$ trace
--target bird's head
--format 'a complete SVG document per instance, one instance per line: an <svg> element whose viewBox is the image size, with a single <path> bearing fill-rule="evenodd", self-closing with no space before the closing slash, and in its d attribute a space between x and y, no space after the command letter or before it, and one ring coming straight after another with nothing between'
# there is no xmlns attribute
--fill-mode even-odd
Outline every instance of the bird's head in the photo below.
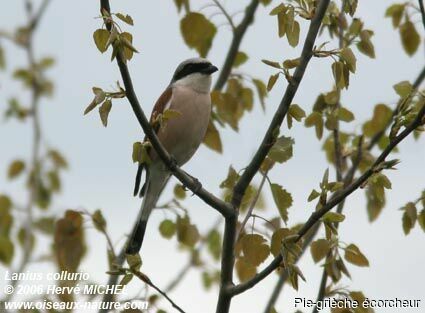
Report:
<svg viewBox="0 0 425 313"><path fill-rule="evenodd" d="M171 83L172 86L185 86L193 89L199 92L207 93L210 92L211 84L211 75L219 69L206 59L202 58L191 58L180 63L174 73Z"/></svg>

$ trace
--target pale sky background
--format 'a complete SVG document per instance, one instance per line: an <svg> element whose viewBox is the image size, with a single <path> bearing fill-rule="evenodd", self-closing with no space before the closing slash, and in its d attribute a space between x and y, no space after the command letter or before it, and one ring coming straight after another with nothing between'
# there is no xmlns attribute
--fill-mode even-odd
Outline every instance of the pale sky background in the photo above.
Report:
<svg viewBox="0 0 425 313"><path fill-rule="evenodd" d="M48 74L55 80L56 88L54 98L41 102L41 114L44 136L49 144L63 151L70 164L70 169L63 177L63 192L55 200L52 211L61 217L66 209L103 209L113 241L123 244L123 235L131 228L141 201L131 196L136 166L131 163L132 143L144 137L127 100L115 101L106 130L102 125L96 111L84 117L82 113L92 97L91 86L111 88L120 77L116 64L109 61L109 53L100 56L92 40L92 32L101 25L98 15L98 1L52 1L35 37L36 56L53 55L58 63ZM403 234L399 208L407 202L417 198L425 185L424 178L425 140L423 136L419 143L408 137L400 146L400 153L394 156L403 160L398 169L387 173L393 184L393 190L387 193L387 206L377 221L371 225L367 220L364 192L358 191L350 197L345 206L346 220L340 228L341 240L347 243L356 243L370 260L371 268L360 268L349 265L353 280L342 280L341 285L356 290L361 290L372 299L389 299L393 298L422 299L420 309L375 309L378 313L395 312L424 312L425 251L423 247L424 233L417 226L408 237ZM349 90L343 93L343 104L355 113L357 121L341 127L361 132L361 122L371 117L374 105L381 102L394 106L398 99L391 86L402 80L414 80L423 65L423 45L413 58L407 57L401 47L398 33L392 28L391 21L383 18L386 7L394 1L361 1L357 13L375 33L376 60L372 60L354 50L358 59L357 74L352 76ZM134 44L139 50L129 65L139 99L146 113L150 113L153 103L168 83L175 68L183 60L196 54L183 43L178 27L179 19L173 1L123 1L111 1L112 11L132 14L136 26L126 28L134 34ZM225 129L222 133L225 154L219 155L203 146L184 169L201 180L206 188L216 194L220 193L218 186L225 176L231 163L238 170L245 166L256 149L281 98L285 85L280 81L269 95L264 115L257 100L254 111L243 119L238 133ZM311 213L314 207L306 201L311 189L316 188L328 164L313 131L296 123L290 131L283 127L283 134L295 138L294 158L274 171L271 178L293 194L294 204L290 211L290 223L303 222ZM281 60L298 56L301 48L289 48L286 39L278 39L276 20L268 15L272 6L258 9L254 26L249 29L240 49L251 56L242 71L266 81L273 70L261 63L261 59ZM143 270L160 287L165 287L187 261L187 255L176 251L175 239L169 241L160 237L156 227L165 214L157 211L151 218L143 248ZM8 164L13 158L29 156L31 133L29 126L15 121L5 122L0 121L0 193L7 193L24 202L27 194L22 188L22 180L10 183L5 176ZM214 312L218 288L205 292L202 287L199 273L193 270L170 295L187 313ZM332 84L330 60L313 59L294 101L309 112L318 93L331 90ZM322 272L321 268L313 263L309 252L299 263L308 283L301 282L299 292L285 286L276 308L280 312L294 312L294 296L315 299ZM256 287L233 299L231 313L261 313L278 277L273 274ZM80 269L89 272L92 279L101 282L106 281L105 239L90 227L87 233L89 250ZM1 72L0 109L3 113L8 98L17 94L24 104L29 98L21 92L19 84L10 80L10 71L26 62L24 52L6 43L8 72ZM206 231L219 215L194 196L186 202L193 220L201 231ZM0 0L2 6L0 29L11 29L25 20L23 1ZM231 38L230 28L220 27L209 56L211 61L221 67ZM230 13L244 8L247 1L228 1L224 2ZM51 264L36 264L29 266L30 271L52 271ZM267 201L272 216L277 215L268 190ZM127 288L131 294L142 288L138 281ZM209 1L192 1L193 8L198 9ZM216 15L212 21L222 25L224 18ZM302 23L301 43L307 29L307 23ZM414 19L423 36L419 14ZM170 199L169 187L161 199ZM208 16L214 12L212 8L202 11ZM0 265L0 278L6 269ZM174 311L164 303L169 313ZM319 38L318 44L326 39Z"/></svg>

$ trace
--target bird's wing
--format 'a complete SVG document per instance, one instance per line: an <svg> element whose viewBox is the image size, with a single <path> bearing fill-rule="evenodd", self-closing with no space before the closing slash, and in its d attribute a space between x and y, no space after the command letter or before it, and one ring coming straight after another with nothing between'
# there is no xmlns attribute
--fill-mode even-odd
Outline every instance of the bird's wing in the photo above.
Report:
<svg viewBox="0 0 425 313"><path fill-rule="evenodd" d="M150 122L153 127L155 132L158 133L159 128L159 124L154 122L160 113L161 115L168 106L169 108L169 105L168 105L171 100L172 96L172 88L168 87L161 95L156 102L153 108L150 119ZM146 136L144 140L147 140Z"/></svg>
<svg viewBox="0 0 425 313"><path fill-rule="evenodd" d="M163 113L166 108L169 107L169 103L172 97L172 88L168 87L161 95L156 102L153 108L150 119L150 123L154 129L155 133L158 133L160 125L155 122L158 115ZM146 164L140 163L137 172L135 180L134 195L135 197L138 193L140 197L143 197L146 187L146 181L140 190L140 186L143 170L144 169L148 170ZM144 141L149 140L145 135ZM147 179L148 174L145 178Z"/></svg>

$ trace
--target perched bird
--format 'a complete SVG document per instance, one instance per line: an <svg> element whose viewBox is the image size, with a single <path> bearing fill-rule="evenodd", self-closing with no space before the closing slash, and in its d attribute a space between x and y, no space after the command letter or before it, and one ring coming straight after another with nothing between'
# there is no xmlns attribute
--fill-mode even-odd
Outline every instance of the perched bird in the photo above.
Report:
<svg viewBox="0 0 425 313"><path fill-rule="evenodd" d="M179 167L185 164L194 154L200 145L206 133L209 122L211 110L211 100L210 96L211 82L211 74L219 70L207 60L202 58L192 58L181 63L176 69L169 85L159 98L154 106L150 120L159 139L163 146L174 159ZM153 149L149 149L149 155L151 162L147 164L140 164L137 172L134 195L139 193L142 171L146 170L146 179L139 195L144 197L139 215L126 249L126 254L137 254L141 248L149 216L169 178L170 173ZM178 115L171 118L162 124L154 123L158 116L167 110L178 111Z"/></svg>

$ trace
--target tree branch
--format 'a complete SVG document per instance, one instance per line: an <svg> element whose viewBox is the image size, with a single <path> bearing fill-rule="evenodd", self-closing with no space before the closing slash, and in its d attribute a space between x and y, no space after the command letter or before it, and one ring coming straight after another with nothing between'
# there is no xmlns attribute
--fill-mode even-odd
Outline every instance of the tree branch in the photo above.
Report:
<svg viewBox="0 0 425 313"><path fill-rule="evenodd" d="M245 34L254 17L254 16L259 4L259 0L252 0L246 9L245 14L240 24L234 29L232 41L225 60L213 89L219 91L221 91L225 84L230 74L239 49L240 45Z"/></svg>
<svg viewBox="0 0 425 313"><path fill-rule="evenodd" d="M239 229L236 236L236 240L238 240L242 231L243 231L249 219L252 215L252 213L256 205L261 194L261 192L267 179L267 177L268 171L264 173L263 172L263 177L258 188L257 192L248 209L245 217L241 224L240 223Z"/></svg>
<svg viewBox="0 0 425 313"><path fill-rule="evenodd" d="M160 142L157 136L153 130L140 105L136 95L128 68L120 53L118 53L116 58L125 88L127 98L140 125L159 157L170 171L183 185L189 189L206 203L219 212L224 216L234 215L234 211L231 206L206 190L200 185L199 181L178 167L173 159ZM101 10L110 13L109 0L100 0ZM108 30L111 30L112 24L106 19L104 20Z"/></svg>
<svg viewBox="0 0 425 313"><path fill-rule="evenodd" d="M374 135L371 139L367 147L367 150L372 150L372 149L380 140L385 134L389 127L390 127L394 117L399 113L400 105L401 107L402 100L400 100L395 108L393 112L392 117L388 122L386 126L379 132ZM412 86L413 86L413 92L416 92L424 80L425 78L425 67L423 67L417 78L415 80Z"/></svg>
<svg viewBox="0 0 425 313"><path fill-rule="evenodd" d="M223 14L230 25L232 29L233 32L235 32L236 28L231 17L220 2L219 0L213 0L214 3L222 13Z"/></svg>
<svg viewBox="0 0 425 313"><path fill-rule="evenodd" d="M185 311L181 308L163 291L158 287L145 275L139 271L133 270L131 270L132 273L142 281L144 282L153 288L165 298L166 298L169 303L178 311L182 313L185 313Z"/></svg>
<svg viewBox="0 0 425 313"><path fill-rule="evenodd" d="M41 137L41 131L39 111L40 90L38 81L34 79L31 86L31 104L30 104L32 116L32 146L33 144L31 155L31 172L33 172L32 182L30 186L28 202L25 210L27 214L27 218L25 222L25 231L22 260L15 272L19 273L24 271L30 261L32 251L31 246L31 238L33 226L33 208L37 199L39 172ZM34 56L33 43L34 34L37 28L38 22L41 18L43 13L50 2L50 0L45 0L40 8L34 17L32 17L32 7L30 1L26 2L26 8L28 19L28 30L29 28L28 38L23 48L25 49L29 68L33 71L37 71L36 64ZM5 297L4 301L12 300L13 294L10 294ZM19 281L15 280L10 284L15 288Z"/></svg>
<svg viewBox="0 0 425 313"><path fill-rule="evenodd" d="M352 193L363 185L374 173L379 172L379 167L385 160L395 147L419 126L423 124L423 120L425 115L425 104L421 109L413 122L408 126L398 135L389 144L379 156L371 167L352 183L341 191L336 193L330 200L330 201L319 210L314 212L300 230L297 235L298 236L295 242L298 242L320 219L324 215L341 202ZM250 280L232 288L229 292L233 295L239 294L251 288L264 279L279 266L282 261L282 257L280 254L264 269Z"/></svg>
<svg viewBox="0 0 425 313"><path fill-rule="evenodd" d="M425 9L424 5L423 0L418 0L421 14L422 18L422 22L425 29Z"/></svg>
<svg viewBox="0 0 425 313"><path fill-rule="evenodd" d="M323 18L329 4L330 0L321 0L316 10L316 13L314 17L311 21L307 36L301 54L300 63L296 69L292 78L289 83L284 95L278 108L262 141L256 153L248 166L237 183L233 192L232 203L234 207L238 207L246 190L274 143L274 133L276 129L279 129L283 121L301 82L308 64L312 56L313 47Z"/></svg>
<svg viewBox="0 0 425 313"><path fill-rule="evenodd" d="M274 142L274 131L281 125L289 107L301 81L307 66L312 56L313 46L316 38L323 18L330 1L328 0L321 0L319 4L314 17L311 22L301 55L300 65L297 68L288 86L276 113L257 152L249 165L233 189L232 204L235 209L239 207L243 196L246 190ZM226 218L223 242L223 252L221 266L222 271L219 297L216 310L216 313L228 313L232 297L237 293L232 292L235 288L232 282L234 262L234 247L237 224L237 216L230 216Z"/></svg>

